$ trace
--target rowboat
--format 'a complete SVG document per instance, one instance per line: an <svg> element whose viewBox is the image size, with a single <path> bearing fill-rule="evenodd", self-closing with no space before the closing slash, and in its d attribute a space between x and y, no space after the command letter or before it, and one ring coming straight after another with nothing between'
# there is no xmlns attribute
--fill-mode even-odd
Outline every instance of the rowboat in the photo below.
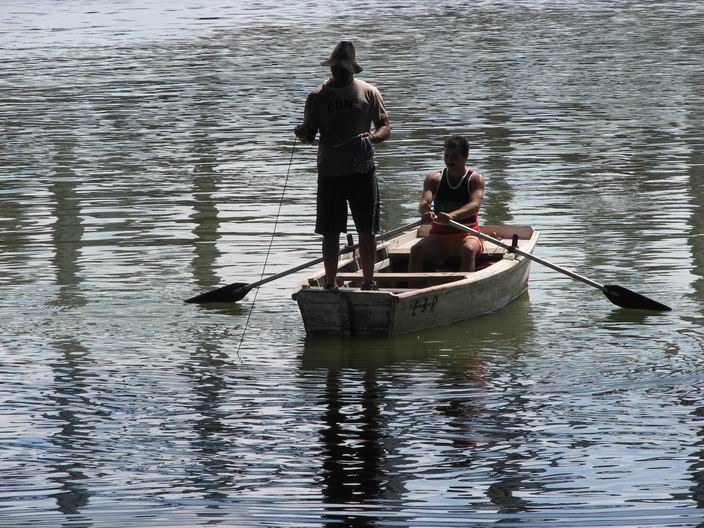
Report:
<svg viewBox="0 0 704 528"><path fill-rule="evenodd" d="M321 269L297 287L292 296L297 302L308 334L347 336L391 336L449 324L479 316L499 309L518 297L527 289L531 260L511 250L515 247L529 254L535 249L540 233L529 226L509 225L485 225L481 231L500 241L502 246L484 241L484 253L477 258L477 270L473 272L458 272L458 263L449 260L433 270L421 273L407 273L410 248L428 233L429 226L425 225L404 232L377 245L374 278L380 288L375 291L361 291L362 275L359 255L356 251L339 261L337 279L340 286L337 290L325 290L325 272Z"/></svg>

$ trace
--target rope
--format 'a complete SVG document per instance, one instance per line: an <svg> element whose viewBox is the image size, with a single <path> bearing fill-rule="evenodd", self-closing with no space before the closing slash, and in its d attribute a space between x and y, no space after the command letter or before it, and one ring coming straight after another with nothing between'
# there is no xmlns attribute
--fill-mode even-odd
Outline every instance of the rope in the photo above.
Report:
<svg viewBox="0 0 704 528"><path fill-rule="evenodd" d="M292 148L287 171L280 200L270 241L267 250L261 274L259 280L263 280L274 239L277 227L289 176L291 167L296 145L296 138L294 135L294 140ZM258 285L254 291L254 295L251 303L250 308L236 352L239 359L239 352L245 337L249 322L255 306L257 296L259 289Z"/></svg>

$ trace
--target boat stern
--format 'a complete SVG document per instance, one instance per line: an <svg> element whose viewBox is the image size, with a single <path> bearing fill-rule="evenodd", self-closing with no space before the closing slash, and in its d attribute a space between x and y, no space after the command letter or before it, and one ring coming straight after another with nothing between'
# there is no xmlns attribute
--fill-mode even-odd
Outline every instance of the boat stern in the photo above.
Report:
<svg viewBox="0 0 704 528"><path fill-rule="evenodd" d="M357 288L341 288L335 291L329 291L319 287L301 287L291 295L297 303L302 316L307 334L341 336L389 336L394 334L394 313L399 298L391 292L377 291L362 291Z"/></svg>

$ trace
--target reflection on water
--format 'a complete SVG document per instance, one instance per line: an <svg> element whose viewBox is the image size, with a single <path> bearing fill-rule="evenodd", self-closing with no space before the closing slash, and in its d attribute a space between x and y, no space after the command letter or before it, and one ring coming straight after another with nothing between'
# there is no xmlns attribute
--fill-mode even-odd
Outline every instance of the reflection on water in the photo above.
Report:
<svg viewBox="0 0 704 528"><path fill-rule="evenodd" d="M218 177L213 173L211 165L205 164L196 166L197 173L194 177L193 182L194 211L190 216L195 225L193 231L194 237L194 250L193 267L195 280L199 287L206 291L216 288L221 283L215 269L217 258L222 254L216 243L220 237L219 231L220 225L218 218L219 211L214 196L218 190Z"/></svg>
<svg viewBox="0 0 704 528"><path fill-rule="evenodd" d="M82 224L80 196L77 190L79 183L71 168L75 161L72 155L72 144L67 141L58 146L54 161L56 172L49 190L52 196L52 202L55 204L53 214L55 221L52 231L52 245L55 249L53 261L56 271L56 283L60 288L57 297L53 302L57 307L67 308L74 306L81 306L87 303L79 287L81 280L78 262L83 244L82 240L84 232Z"/></svg>
<svg viewBox="0 0 704 528"><path fill-rule="evenodd" d="M129 2L115 6L36 0L0 5L0 39L6 56L0 80L0 284L2 288L0 347L0 526L308 525L395 526L571 525L694 525L702 522L704 338L702 334L704 163L701 3L481 2L458 9L452 3L274 5L270 2ZM319 256L319 240L313 233L315 198L315 148L297 146L284 192L294 124L300 122L306 93L327 76L319 65L342 35L356 40L364 78L380 88L391 113L392 138L377 149L384 230L414 220L423 177L442 166L442 142L448 133L464 134L471 143L471 164L488 178L482 222L528 224L543 232L537 254L601 282L621 284L676 308L665 316L619 311L593 289L534 264L528 294L500 311L475 320L388 340L308 339L290 292L306 272L262 286L255 304L192 307L181 300L223 284L258 280L270 239L273 243L266 273L281 271Z"/></svg>
<svg viewBox="0 0 704 528"><path fill-rule="evenodd" d="M701 132L697 136L700 141L692 141L690 148L690 157L688 173L688 183L690 190L692 213L690 235L688 239L691 249L694 280L694 301L699 303L704 296L704 171L704 155L701 150L701 142L704 142Z"/></svg>
<svg viewBox="0 0 704 528"><path fill-rule="evenodd" d="M406 513L394 520L411 524L420 518L409 511L433 504L433 495L440 493L446 502L460 512L473 503L494 504L498 516L528 511L527 501L512 495L533 472L524 473L520 460L529 460L529 455L507 456L502 451L520 445L529 425L515 417L527 401L516 391L499 408L488 394L495 382L490 371L491 358L485 358L481 351L499 341L504 352L520 354L532 337L533 325L528 310L516 314L516 332L506 337L489 324L456 325L443 330L430 330L419 336L402 336L392 342L373 340L344 341L322 338L307 338L302 359L302 372L307 385L318 380L325 408L321 442L323 449L323 491L330 518L355 526L371 526L387 517L384 505L398 504ZM411 480L408 468L415 468L414 474L425 474L434 486L426 489L418 488ZM502 383L520 386L520 380L510 378ZM486 486L478 495L478 483L483 481ZM518 303L527 308L525 295ZM366 505L359 511L354 505Z"/></svg>
<svg viewBox="0 0 704 528"><path fill-rule="evenodd" d="M323 449L322 480L322 492L329 509L337 506L344 512L343 506L361 505L384 498L382 492L383 483L388 480L384 470L386 464L384 444L380 429L380 412L381 390L373 370L368 371L361 380L356 381L361 384L359 399L349 395L343 396L343 381L339 371L332 370L327 373L324 401L326 408L324 419L325 427L321 432L321 445ZM373 525L373 519L355 517L353 513L343 517L349 525ZM361 406L358 412L350 413L347 408ZM329 520L336 521L334 516Z"/></svg>
<svg viewBox="0 0 704 528"><path fill-rule="evenodd" d="M231 490L236 488L240 475L235 461L231 459L232 442L236 434L227 424L228 404L226 395L227 383L222 373L223 367L227 365L228 358L219 348L217 344L205 342L200 346L196 346L185 374L192 379L192 421L193 434L190 442L195 464L190 466L183 481L178 486L202 498L205 502L205 510L197 515L207 518L217 518L221 503L227 499Z"/></svg>
<svg viewBox="0 0 704 528"><path fill-rule="evenodd" d="M49 473L47 480L55 484L57 490L54 495L58 510L73 521L82 520L79 515L81 511L88 503L92 494L85 484L87 466L90 464L93 428L90 424L90 415L94 413L95 406L88 395L92 386L90 375L84 365L87 361L88 351L69 337L55 344L63 354L52 367L55 372L54 382L56 389L52 398L56 415L46 415L47 420L56 423L57 431L49 438L54 447L50 451L64 454L61 459L50 461L48 465Z"/></svg>

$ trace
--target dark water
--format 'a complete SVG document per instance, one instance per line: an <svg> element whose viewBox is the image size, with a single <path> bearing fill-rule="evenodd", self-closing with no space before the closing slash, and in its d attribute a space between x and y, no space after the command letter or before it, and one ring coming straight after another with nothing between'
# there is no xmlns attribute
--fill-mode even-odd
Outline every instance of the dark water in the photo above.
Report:
<svg viewBox="0 0 704 528"><path fill-rule="evenodd" d="M7 1L0 6L0 132L0 476L0 526L491 526L694 526L704 521L704 238L704 73L704 8L700 2L603 2L343 3L207 2L40 1ZM594 289L534 265L528 294L495 314L452 326L387 340L308 339L290 292L306 272L270 283L235 307L199 308L180 301L217 285L260 278L275 220L279 216L266 273L276 272L319 256L319 239L313 234L315 189L314 150L298 146L291 159L292 127L301 119L304 97L327 73L318 64L341 37L356 40L364 78L381 88L391 115L393 137L377 150L385 230L413 220L423 176L442 166L441 141L450 132L470 139L472 164L488 177L483 222L529 224L543 233L537 254L601 282L623 285L674 307L666 316L619 311Z"/></svg>

